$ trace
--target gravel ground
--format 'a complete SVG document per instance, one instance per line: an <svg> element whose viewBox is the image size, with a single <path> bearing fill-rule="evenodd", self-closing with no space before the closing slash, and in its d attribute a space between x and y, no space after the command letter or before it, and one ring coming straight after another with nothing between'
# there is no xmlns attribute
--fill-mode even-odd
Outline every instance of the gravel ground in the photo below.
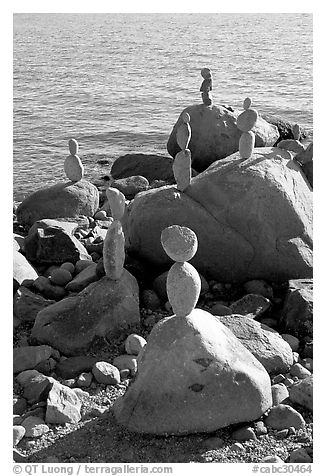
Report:
<svg viewBox="0 0 326 476"><path fill-rule="evenodd" d="M210 434L198 434L183 436L171 436L163 437L130 433L116 424L111 408L114 400L125 392L130 381L126 380L116 386L106 386L97 383L96 387L87 389L88 395L82 397L82 420L77 424L53 425L49 424L50 431L39 438L23 438L16 448L25 456L27 462L44 463L70 463L74 462L83 463L183 463L198 462L207 463L214 462L237 463L242 462L249 463L260 462L265 456L276 455L286 462L292 450L304 447L312 458L312 414L301 407L294 406L303 416L306 422L306 427L283 439L278 438L276 430L269 430L267 435L260 436L256 439L241 443L244 449L240 452L232 450L231 446L236 442L230 437L236 426L225 428ZM122 353L124 340L129 333L135 332L146 338L155 322L170 313L166 311L153 312L142 310L141 324L128 329L108 343L102 339L97 340L86 354L113 362L114 357ZM32 324L25 323L14 330L14 345L26 345ZM220 437L224 443L220 449L210 450L205 449L205 440L212 437ZM14 394L19 394L21 390L18 384L14 384Z"/></svg>

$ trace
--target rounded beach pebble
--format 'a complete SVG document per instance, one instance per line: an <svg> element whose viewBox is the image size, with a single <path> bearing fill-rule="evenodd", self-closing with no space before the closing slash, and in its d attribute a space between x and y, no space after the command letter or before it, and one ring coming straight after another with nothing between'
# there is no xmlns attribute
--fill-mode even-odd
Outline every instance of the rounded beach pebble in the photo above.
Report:
<svg viewBox="0 0 326 476"><path fill-rule="evenodd" d="M143 337L136 334L130 334L127 338L125 342L125 349L128 355L135 355L137 356L145 346L147 342Z"/></svg>
<svg viewBox="0 0 326 476"><path fill-rule="evenodd" d="M69 283L72 279L72 276L70 272L66 269L62 268L58 268L54 270L53 270L50 277L50 281L54 284L56 284L60 286L64 286Z"/></svg>
<svg viewBox="0 0 326 476"><path fill-rule="evenodd" d="M201 284L200 276L194 267L190 264L186 262L181 263L174 263L168 274L167 281L167 293L169 301L176 316L183 317L189 315L196 305L200 294Z"/></svg>
<svg viewBox="0 0 326 476"><path fill-rule="evenodd" d="M164 249L168 256L173 260L180 263L182 262L189 261L196 254L198 246L197 236L191 229L177 225L173 225L164 229L161 234L161 242Z"/></svg>
<svg viewBox="0 0 326 476"><path fill-rule="evenodd" d="M97 382L108 385L114 385L120 383L120 373L118 369L114 366L107 362L96 362L92 368L92 372Z"/></svg>
<svg viewBox="0 0 326 476"><path fill-rule="evenodd" d="M66 262L64 263L59 267L62 269L64 269L70 272L72 276L73 273L74 275L75 270L75 267L73 263L70 262Z"/></svg>
<svg viewBox="0 0 326 476"><path fill-rule="evenodd" d="M237 127L243 132L247 132L251 130L255 125L257 121L258 117L258 112L254 109L247 109L244 111L238 116L237 121Z"/></svg>

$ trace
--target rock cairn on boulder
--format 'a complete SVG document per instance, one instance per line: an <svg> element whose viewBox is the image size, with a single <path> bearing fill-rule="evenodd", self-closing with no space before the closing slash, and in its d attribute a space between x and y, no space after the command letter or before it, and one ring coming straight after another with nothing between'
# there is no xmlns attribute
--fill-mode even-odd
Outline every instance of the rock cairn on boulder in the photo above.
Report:
<svg viewBox="0 0 326 476"><path fill-rule="evenodd" d="M120 279L124 268L125 252L125 239L120 219L121 220L124 214L125 208L125 198L122 192L114 188L108 187L106 193L110 207L113 221L110 227L108 228L104 242L103 251L103 259L104 269L107 277L114 280Z"/></svg>
<svg viewBox="0 0 326 476"><path fill-rule="evenodd" d="M228 425L257 419L271 406L272 402L270 379L266 371L258 361L222 323L208 312L195 308L200 292L200 278L196 270L188 262L195 254L198 246L196 234L190 228L173 225L163 230L161 237L161 243L165 251L175 262L170 269L167 280L167 292L174 314L159 321L153 328L145 347L137 358L138 370L136 377L124 395L115 401L113 409L117 421L131 431L155 434L186 434L198 432L211 432Z"/></svg>
<svg viewBox="0 0 326 476"><path fill-rule="evenodd" d="M169 301L176 316L180 317L184 317L191 313L195 307L200 294L201 284L200 276L194 267L188 261L193 258L196 253L198 247L198 243L196 235L193 231L186 227L182 227L177 225L173 225L163 230L161 237L161 241L163 248L169 257L175 261L168 273L167 280L167 294Z"/></svg>
<svg viewBox="0 0 326 476"><path fill-rule="evenodd" d="M82 179L84 175L84 167L78 155L77 156L78 150L78 142L74 139L70 139L68 144L69 146L70 155L66 159L64 165L64 170L67 177L70 181L76 182Z"/></svg>
<svg viewBox="0 0 326 476"><path fill-rule="evenodd" d="M238 116L237 121L237 126L242 132L239 142L239 154L242 159L249 159L251 156L254 148L255 140L255 135L252 130L255 125L256 125L258 117L258 113L255 109L251 108L252 100L248 97L244 100L243 105L244 111Z"/></svg>
<svg viewBox="0 0 326 476"><path fill-rule="evenodd" d="M185 111L182 115L182 122L178 128L176 138L178 145L181 149L176 155L173 164L173 171L174 175L177 185L178 190L183 191L190 185L191 179L191 153L188 147L191 137L190 119L190 115Z"/></svg>
<svg viewBox="0 0 326 476"><path fill-rule="evenodd" d="M212 75L210 69L204 67L201 71L201 75L204 79L204 80L201 85L200 90L202 98L203 104L206 106L211 106L213 102L212 99L211 93L212 89Z"/></svg>
<svg viewBox="0 0 326 476"><path fill-rule="evenodd" d="M281 140L277 145L278 147L282 149L287 150L295 154L298 154L305 151L305 147L303 145L299 140L301 136L301 129L299 125L298 124L294 124L292 128L293 139L289 139Z"/></svg>

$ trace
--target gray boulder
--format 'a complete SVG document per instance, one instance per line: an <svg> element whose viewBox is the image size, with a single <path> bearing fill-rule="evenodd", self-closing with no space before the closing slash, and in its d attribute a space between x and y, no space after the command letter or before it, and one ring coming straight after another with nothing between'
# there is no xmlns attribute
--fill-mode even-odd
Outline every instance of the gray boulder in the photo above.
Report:
<svg viewBox="0 0 326 476"><path fill-rule="evenodd" d="M58 424L71 423L77 423L81 418L80 410L81 408L81 403L75 392L68 387L57 382L55 382L48 395L46 415L45 419L46 423Z"/></svg>
<svg viewBox="0 0 326 476"><path fill-rule="evenodd" d="M292 350L288 343L275 331L269 327L254 320L248 317L244 316L231 315L218 317L221 323L225 325L242 343L256 358L265 368L269 374L275 374L287 372L293 363L293 355Z"/></svg>
<svg viewBox="0 0 326 476"><path fill-rule="evenodd" d="M149 337L143 354L138 363L139 367L135 380L129 387L124 396L115 401L113 408L118 423L135 432L157 434L185 434L199 432L211 432L234 423L245 422L258 419L272 404L270 380L266 370L229 330L210 314L200 309L195 309L191 314L183 318L172 316L163 319L155 325Z"/></svg>
<svg viewBox="0 0 326 476"><path fill-rule="evenodd" d="M74 355L88 347L96 336L106 336L111 332L139 322L139 293L137 281L128 271L124 270L120 280L114 280L104 277L88 286L76 296L66 298L46 308L38 313L32 331L32 335L38 342L47 343L54 346L66 355Z"/></svg>
<svg viewBox="0 0 326 476"><path fill-rule="evenodd" d="M20 286L14 296L13 305L14 314L23 321L34 321L38 312L48 306L54 303L54 300L46 299L42 296L34 293L29 289L24 286Z"/></svg>
<svg viewBox="0 0 326 476"><path fill-rule="evenodd" d="M306 408L312 412L313 410L313 375L306 378L301 380L300 380L293 385L289 388L289 398L292 403L298 404Z"/></svg>
<svg viewBox="0 0 326 476"><path fill-rule="evenodd" d="M71 230L60 226L54 225L47 226L45 219L42 223L35 223L31 228L25 240L25 249L26 257L32 262L52 264L51 263L61 264L68 261L74 263L80 260L87 259L92 260L86 249L75 236L72 235Z"/></svg>
<svg viewBox="0 0 326 476"><path fill-rule="evenodd" d="M285 331L299 337L309 336L312 337L313 333L313 279L293 279L289 281L289 287L282 311L281 320L281 324Z"/></svg>
<svg viewBox="0 0 326 476"><path fill-rule="evenodd" d="M99 205L99 194L97 188L92 184L84 179L77 182L61 182L49 187L44 188L33 193L26 198L18 207L16 213L18 222L27 225L31 225L36 221L43 218L73 217L77 217L81 215L88 216L93 216Z"/></svg>
<svg viewBox="0 0 326 476"><path fill-rule="evenodd" d="M244 282L254 279L263 279L273 282L283 282L288 279L310 277L312 273L312 191L298 164L291 159L288 152L277 148L257 148L249 160L241 159L238 153L214 163L204 172L194 178L184 194L171 185L139 193L129 206L124 218L124 228L127 245L130 251L153 264L167 267L173 263L165 253L160 242L160 236L163 229L174 224L190 227L198 237L198 250L191 262L199 272L209 279L214 279L219 282Z"/></svg>
<svg viewBox="0 0 326 476"><path fill-rule="evenodd" d="M38 278L38 274L36 271L26 258L18 251L14 249L13 252L13 281L14 291L16 291L25 279L34 280Z"/></svg>
<svg viewBox="0 0 326 476"><path fill-rule="evenodd" d="M25 370L34 369L39 363L44 361L48 359L52 354L53 350L50 346L46 345L42 345L38 346L29 346L17 347L13 349L13 373L19 373Z"/></svg>
<svg viewBox="0 0 326 476"><path fill-rule="evenodd" d="M190 106L183 110L174 126L167 143L167 150L173 158L180 150L176 140L176 132L182 122L183 122L181 117L185 111L190 115L191 139L188 148L190 149L192 158L192 165L197 171L201 172L214 162L230 155L239 150L239 140L242 133L236 126L237 117L241 111L231 111L222 106L214 105L210 109L201 104ZM279 136L276 126L270 124L260 117L258 117L257 123L252 130L255 135L255 147L273 146L277 140Z"/></svg>

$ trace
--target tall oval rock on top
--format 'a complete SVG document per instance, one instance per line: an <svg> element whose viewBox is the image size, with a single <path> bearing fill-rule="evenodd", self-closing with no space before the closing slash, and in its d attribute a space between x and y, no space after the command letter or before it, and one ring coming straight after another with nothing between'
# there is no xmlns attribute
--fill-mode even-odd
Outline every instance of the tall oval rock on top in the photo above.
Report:
<svg viewBox="0 0 326 476"><path fill-rule="evenodd" d="M200 172L204 170L215 161L222 159L232 154L238 150L241 133L237 126L237 118L240 111L236 111L232 112L222 106L214 105L208 107L204 104L196 104L185 108L180 115L169 137L167 145L167 150L173 158L181 150L176 139L177 130L183 122L182 116L186 111L191 119L191 139L188 146L191 152L192 162L192 167L196 170ZM257 122L253 129L255 136L255 147L273 146L278 139L279 135L277 127L268 123L259 116Z"/></svg>

